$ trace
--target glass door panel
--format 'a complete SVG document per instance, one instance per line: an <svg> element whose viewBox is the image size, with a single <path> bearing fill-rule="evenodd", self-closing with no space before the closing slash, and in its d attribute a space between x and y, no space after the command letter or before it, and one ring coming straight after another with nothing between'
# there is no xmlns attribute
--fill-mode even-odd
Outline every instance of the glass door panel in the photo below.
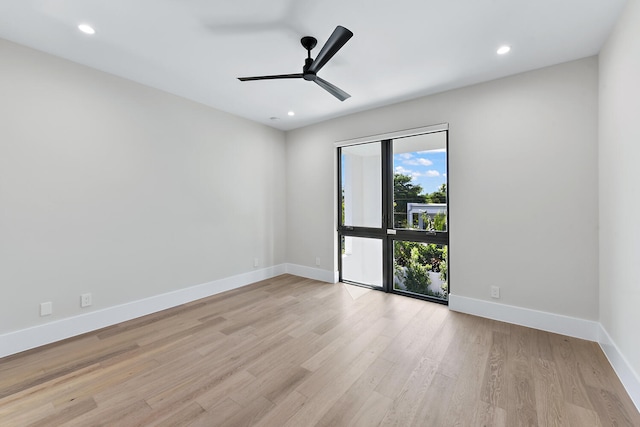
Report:
<svg viewBox="0 0 640 427"><path fill-rule="evenodd" d="M349 227L359 227L382 228L382 200L381 196L382 178L381 142L370 143L344 147L341 151L341 183L342 205L342 225Z"/></svg>
<svg viewBox="0 0 640 427"><path fill-rule="evenodd" d="M350 236L343 236L342 241L342 280L359 284L376 287L382 287L383 283L383 240L374 238L366 238Z"/></svg>
<svg viewBox="0 0 640 427"><path fill-rule="evenodd" d="M447 132L436 132L396 139L393 142L393 226L397 229L405 229L431 231L447 231L447 155L446 151L447 143Z"/></svg>
<svg viewBox="0 0 640 427"><path fill-rule="evenodd" d="M393 289L398 292L430 297L444 301L448 300L448 283L447 279L448 267L448 255L447 245L442 245L431 243L404 241L395 240L394 244L393 257Z"/></svg>

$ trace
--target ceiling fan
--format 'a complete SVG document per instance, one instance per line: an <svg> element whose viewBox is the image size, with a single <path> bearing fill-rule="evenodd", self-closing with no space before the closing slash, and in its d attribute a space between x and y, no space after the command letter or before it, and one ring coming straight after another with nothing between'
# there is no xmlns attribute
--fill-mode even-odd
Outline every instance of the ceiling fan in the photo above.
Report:
<svg viewBox="0 0 640 427"><path fill-rule="evenodd" d="M341 26L337 26L315 59L312 59L310 53L317 43L317 39L310 36L301 37L301 44L307 50L308 54L302 73L248 77L238 77L240 81L264 80L275 79L293 79L302 78L305 80L314 82L337 98L341 101L343 101L351 96L349 94L325 80L316 75L320 70L344 45L354 35L351 31Z"/></svg>

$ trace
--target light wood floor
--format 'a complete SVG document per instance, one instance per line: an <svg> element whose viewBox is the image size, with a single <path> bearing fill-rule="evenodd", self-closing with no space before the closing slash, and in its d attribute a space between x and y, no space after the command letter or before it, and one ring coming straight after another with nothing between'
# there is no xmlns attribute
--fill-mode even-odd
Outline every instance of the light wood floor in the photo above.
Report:
<svg viewBox="0 0 640 427"><path fill-rule="evenodd" d="M451 312L445 306L340 284L332 285L286 275L59 343L0 360L0 426L116 425L209 426L472 426L640 426L640 416L596 343Z"/></svg>

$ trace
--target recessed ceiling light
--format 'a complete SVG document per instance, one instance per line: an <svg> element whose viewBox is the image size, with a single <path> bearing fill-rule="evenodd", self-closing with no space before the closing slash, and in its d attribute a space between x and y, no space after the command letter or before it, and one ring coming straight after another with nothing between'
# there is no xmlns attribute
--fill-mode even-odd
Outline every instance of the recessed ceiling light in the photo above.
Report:
<svg viewBox="0 0 640 427"><path fill-rule="evenodd" d="M79 26L78 24L78 29L84 33L87 34L91 35L95 34L95 29L89 25L87 24L80 24Z"/></svg>
<svg viewBox="0 0 640 427"><path fill-rule="evenodd" d="M507 45L504 45L497 49L497 54L502 55L506 54L507 53L511 50L511 47Z"/></svg>
<svg viewBox="0 0 640 427"><path fill-rule="evenodd" d="M295 114L295 112L294 111L290 111L286 114L288 114L288 116L294 116Z"/></svg>

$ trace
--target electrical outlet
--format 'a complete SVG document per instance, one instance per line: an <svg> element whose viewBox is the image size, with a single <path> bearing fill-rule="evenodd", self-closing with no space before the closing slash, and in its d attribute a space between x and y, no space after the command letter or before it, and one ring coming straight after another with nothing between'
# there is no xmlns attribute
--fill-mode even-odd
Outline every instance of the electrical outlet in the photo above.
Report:
<svg viewBox="0 0 640 427"><path fill-rule="evenodd" d="M315 262L316 266L320 266L321 262L321 261L320 257L316 257L316 261Z"/></svg>
<svg viewBox="0 0 640 427"><path fill-rule="evenodd" d="M259 266L259 260L256 256L256 258L254 258L254 262L253 264L254 268Z"/></svg>
<svg viewBox="0 0 640 427"><path fill-rule="evenodd" d="M81 307L87 307L92 305L92 297L91 293L86 293L81 295Z"/></svg>
<svg viewBox="0 0 640 427"><path fill-rule="evenodd" d="M491 286L491 297L494 298L499 299L500 297L500 288L497 286Z"/></svg>
<svg viewBox="0 0 640 427"><path fill-rule="evenodd" d="M40 316L47 316L52 314L52 302L44 302L40 304Z"/></svg>

